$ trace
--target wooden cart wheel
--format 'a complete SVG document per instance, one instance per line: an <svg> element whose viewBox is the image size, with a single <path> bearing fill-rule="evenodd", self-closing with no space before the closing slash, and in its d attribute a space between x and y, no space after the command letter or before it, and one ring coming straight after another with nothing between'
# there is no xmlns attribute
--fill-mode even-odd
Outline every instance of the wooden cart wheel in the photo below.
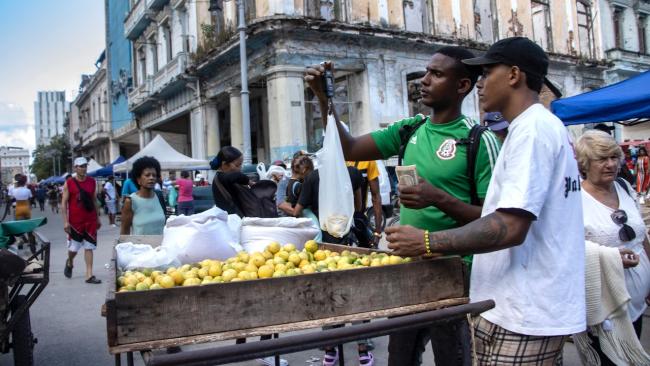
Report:
<svg viewBox="0 0 650 366"><path fill-rule="evenodd" d="M34 339L31 330L31 326L29 313L29 309L26 309L21 318L16 324L11 334L12 338L12 342L14 361L14 366L33 366L33 355ZM18 295L12 307L12 312L15 312L20 306L26 302L26 295Z"/></svg>

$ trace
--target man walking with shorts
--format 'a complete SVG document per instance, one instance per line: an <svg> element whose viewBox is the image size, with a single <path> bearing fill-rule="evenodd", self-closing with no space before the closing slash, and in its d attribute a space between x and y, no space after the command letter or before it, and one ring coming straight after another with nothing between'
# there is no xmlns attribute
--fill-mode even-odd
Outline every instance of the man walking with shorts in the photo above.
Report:
<svg viewBox="0 0 650 366"><path fill-rule="evenodd" d="M114 185L114 176L109 176L107 181L103 187L103 193L105 198L105 202L108 212L109 219L109 223L112 227L116 227L115 220L116 211L117 195L117 191Z"/></svg>
<svg viewBox="0 0 650 366"><path fill-rule="evenodd" d="M100 284L101 280L97 279L92 273L93 259L93 254L97 244L97 232L101 225L95 198L96 183L94 179L86 176L87 168L87 160L83 157L79 157L74 160L75 177L68 178L64 185L62 197L62 212L65 231L68 235L68 258L65 265L64 274L67 278L71 278L74 258L79 250L83 248L86 265L86 283L95 284Z"/></svg>

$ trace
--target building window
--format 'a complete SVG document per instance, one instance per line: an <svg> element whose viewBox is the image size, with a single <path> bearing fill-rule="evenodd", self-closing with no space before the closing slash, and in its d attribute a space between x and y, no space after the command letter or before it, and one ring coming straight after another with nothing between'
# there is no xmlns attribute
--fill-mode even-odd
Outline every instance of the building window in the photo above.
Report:
<svg viewBox="0 0 650 366"><path fill-rule="evenodd" d="M163 25L163 39L165 43L165 51L166 63L170 62L172 58L172 38L171 29L168 22Z"/></svg>
<svg viewBox="0 0 650 366"><path fill-rule="evenodd" d="M615 48L620 49L624 49L623 30L623 9L619 7L614 7L613 18L614 38L615 44Z"/></svg>
<svg viewBox="0 0 650 366"><path fill-rule="evenodd" d="M533 35L534 41L544 49L551 52L553 48L552 41L552 35L549 0L531 0L531 8Z"/></svg>
<svg viewBox="0 0 650 366"><path fill-rule="evenodd" d="M648 54L647 33L647 14L639 14L638 18L639 48L639 53L644 54Z"/></svg>

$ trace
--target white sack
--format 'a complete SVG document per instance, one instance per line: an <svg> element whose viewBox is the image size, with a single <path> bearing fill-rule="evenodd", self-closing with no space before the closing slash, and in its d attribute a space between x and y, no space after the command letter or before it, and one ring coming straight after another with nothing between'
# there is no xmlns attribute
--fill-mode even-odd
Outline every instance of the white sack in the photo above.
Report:
<svg viewBox="0 0 650 366"><path fill-rule="evenodd" d="M206 259L217 259L224 260L235 255L243 249L239 243L239 224L238 219L230 218L226 212L217 207L213 208L198 214L187 216L174 216L170 217L164 229L163 240L161 246L167 248L174 253L182 264L194 263Z"/></svg>
<svg viewBox="0 0 650 366"><path fill-rule="evenodd" d="M242 220L241 233L241 242L245 250L250 253L258 251L261 252L272 242L276 241L283 245L291 243L295 245L298 250L302 250L306 241L314 239L320 231L313 223L311 219L305 218L282 217L280 218L245 218Z"/></svg>
<svg viewBox="0 0 650 366"><path fill-rule="evenodd" d="M320 163L319 174L320 181L319 186L319 220L321 229L337 238L341 238L349 232L353 220L354 208L354 197L350 178L344 157L335 118L328 114L328 121L322 148L317 154Z"/></svg>
<svg viewBox="0 0 650 366"><path fill-rule="evenodd" d="M117 253L117 264L119 269L123 270L129 270L141 268L164 269L172 266L176 266L180 265L180 261L176 257L175 253L170 252L167 248L160 247L154 248L150 245L146 244L136 244L129 242L117 244L115 248Z"/></svg>

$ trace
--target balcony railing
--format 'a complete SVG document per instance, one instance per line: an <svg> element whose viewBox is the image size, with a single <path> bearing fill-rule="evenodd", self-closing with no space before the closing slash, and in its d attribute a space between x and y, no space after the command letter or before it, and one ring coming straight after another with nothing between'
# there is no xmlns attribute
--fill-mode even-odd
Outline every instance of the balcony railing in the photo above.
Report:
<svg viewBox="0 0 650 366"><path fill-rule="evenodd" d="M148 25L150 21L150 16L149 5L154 0L138 0L127 16L125 20L125 24L124 29L126 38L132 40L136 39L144 30Z"/></svg>
<svg viewBox="0 0 650 366"><path fill-rule="evenodd" d="M145 81L128 93L128 99L129 107L140 103L150 96L152 88L152 79L148 76Z"/></svg>
<svg viewBox="0 0 650 366"><path fill-rule="evenodd" d="M646 64L650 63L650 55L644 54L638 52L625 50L617 48L606 50L606 55L608 60L615 61L629 62L634 64L639 63Z"/></svg>
<svg viewBox="0 0 650 366"><path fill-rule="evenodd" d="M84 144L89 144L94 142L98 139L103 138L108 138L110 133L110 124L105 121L101 121L91 125L87 129L83 131L82 140Z"/></svg>
<svg viewBox="0 0 650 366"><path fill-rule="evenodd" d="M148 9L156 11L161 9L165 4L169 2L169 0L149 0L147 6L148 4Z"/></svg>
<svg viewBox="0 0 650 366"><path fill-rule="evenodd" d="M179 75L183 74L187 66L188 62L188 55L185 53L179 53L169 62L165 65L154 75L153 80L151 92L154 93L160 92L162 90Z"/></svg>

